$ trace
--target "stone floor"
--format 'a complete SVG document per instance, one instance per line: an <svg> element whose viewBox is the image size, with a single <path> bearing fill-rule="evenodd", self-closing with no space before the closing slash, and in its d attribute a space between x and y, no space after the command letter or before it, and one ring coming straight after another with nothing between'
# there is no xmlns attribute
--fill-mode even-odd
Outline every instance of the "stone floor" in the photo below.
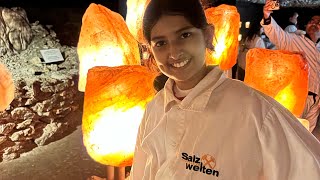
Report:
<svg viewBox="0 0 320 180"><path fill-rule="evenodd" d="M96 175L100 177L106 177L105 170L105 166L93 161L88 155L82 142L82 138L81 127L78 127L73 133L67 136L62 139L44 146L36 148L30 152L22 154L20 158L10 161L0 163L0 179L3 180L84 180L92 175ZM75 118L81 118L81 114L78 114Z"/></svg>

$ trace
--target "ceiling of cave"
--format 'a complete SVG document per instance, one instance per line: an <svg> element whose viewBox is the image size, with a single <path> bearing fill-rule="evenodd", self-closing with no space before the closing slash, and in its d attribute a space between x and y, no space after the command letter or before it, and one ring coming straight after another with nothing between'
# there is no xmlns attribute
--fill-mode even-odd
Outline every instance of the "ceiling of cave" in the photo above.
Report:
<svg viewBox="0 0 320 180"><path fill-rule="evenodd" d="M320 0L280 0L280 3L282 7L301 7L316 8L320 8ZM206 4L212 4L226 2L247 2L251 3L264 4L266 0L200 0ZM103 0L68 0L77 4L87 2L91 2L100 3L105 1ZM18 4L26 1L20 0L0 0L0 6L1 8L1 4L6 3L4 4L9 3ZM107 0L110 1L113 3L116 3L120 1L122 3L126 1L127 0ZM41 0L29 0L27 1L32 3L33 1L40 2L44 2ZM57 1L64 1L62 0L54 0Z"/></svg>
<svg viewBox="0 0 320 180"><path fill-rule="evenodd" d="M292 7L296 7L300 8L304 7L311 8L320 8L320 0L279 0L281 5L281 7L288 7L286 8ZM230 3L239 2L243 2L261 4L265 4L265 1L267 0L201 0L202 3L206 5L214 4L218 4L226 2Z"/></svg>
<svg viewBox="0 0 320 180"><path fill-rule="evenodd" d="M320 0L280 0L280 3L282 7L307 7L320 8ZM265 3L265 0L237 0L237 2L250 2L254 3L263 4Z"/></svg>

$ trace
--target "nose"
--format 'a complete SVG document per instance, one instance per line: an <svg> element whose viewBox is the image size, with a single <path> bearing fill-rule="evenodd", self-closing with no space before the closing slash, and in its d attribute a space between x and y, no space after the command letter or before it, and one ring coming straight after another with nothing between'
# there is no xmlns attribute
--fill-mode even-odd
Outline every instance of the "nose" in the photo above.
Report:
<svg viewBox="0 0 320 180"><path fill-rule="evenodd" d="M183 52L179 45L175 44L177 43L172 43L170 46L169 58L176 60L181 59L182 55L183 57Z"/></svg>

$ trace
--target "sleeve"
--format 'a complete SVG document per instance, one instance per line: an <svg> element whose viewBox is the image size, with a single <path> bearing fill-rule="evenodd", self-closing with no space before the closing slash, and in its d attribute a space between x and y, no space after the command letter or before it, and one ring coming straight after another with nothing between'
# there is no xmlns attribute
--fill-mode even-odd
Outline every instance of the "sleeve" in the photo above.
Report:
<svg viewBox="0 0 320 180"><path fill-rule="evenodd" d="M144 151L141 146L144 133L145 129L146 119L146 115L147 111L145 111L141 124L140 124L137 136L135 149L133 161L129 178L129 180L142 180L144 175L144 173L147 157L146 153Z"/></svg>
<svg viewBox="0 0 320 180"><path fill-rule="evenodd" d="M261 37L257 37L257 39L254 46L256 48L266 48L265 45L265 44L262 38Z"/></svg>
<svg viewBox="0 0 320 180"><path fill-rule="evenodd" d="M272 43L276 45L278 49L292 51L297 49L294 49L296 45L292 44L300 40L296 40L300 37L293 33L291 33L285 32L276 22L271 16L271 23L267 25L264 24L263 19L260 23L264 29L264 31L266 35L270 40Z"/></svg>
<svg viewBox="0 0 320 180"><path fill-rule="evenodd" d="M300 180L304 179L311 180L320 180L320 144L318 140L300 124L300 122L287 110L281 107L276 108L272 108L266 116L263 123L259 136L261 145L263 161L263 170L264 178L268 180Z"/></svg>

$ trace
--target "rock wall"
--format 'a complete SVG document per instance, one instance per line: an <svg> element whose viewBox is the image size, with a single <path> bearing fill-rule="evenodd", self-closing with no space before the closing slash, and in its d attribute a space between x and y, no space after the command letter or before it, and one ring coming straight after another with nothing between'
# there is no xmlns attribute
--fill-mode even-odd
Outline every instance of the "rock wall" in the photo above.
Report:
<svg viewBox="0 0 320 180"><path fill-rule="evenodd" d="M52 30L50 25L42 26L38 22L30 24L30 34L33 38L30 44L23 50L13 52L0 55L0 62L6 65L13 77L16 90L14 99L8 108L4 112L0 112L0 161L10 160L19 157L21 153L29 151L38 146L44 145L61 138L71 133L77 126L81 124L81 119L65 118L72 113L80 113L79 109L82 105L82 94L78 92L77 88L78 72L78 59L75 47L62 46L56 38L56 33ZM42 61L40 50L45 49L50 49L55 48L60 50L64 58L64 61L54 63L46 64Z"/></svg>
<svg viewBox="0 0 320 180"><path fill-rule="evenodd" d="M32 38L32 34L31 30L26 13L22 8L17 8L19 7L8 9L10 8L6 8L0 7L0 56L8 53L20 51L26 49Z"/></svg>

